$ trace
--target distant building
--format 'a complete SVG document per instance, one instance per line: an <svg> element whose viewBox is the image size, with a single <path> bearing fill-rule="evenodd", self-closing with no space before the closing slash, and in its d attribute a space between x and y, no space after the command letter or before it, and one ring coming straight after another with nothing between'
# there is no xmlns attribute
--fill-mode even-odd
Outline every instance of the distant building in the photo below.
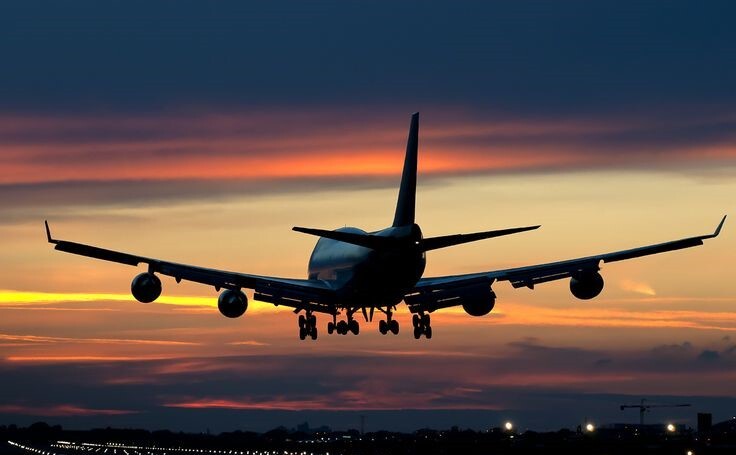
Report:
<svg viewBox="0 0 736 455"><path fill-rule="evenodd" d="M697 424L698 434L702 436L703 435L707 435L711 433L712 427L712 413L697 413Z"/></svg>

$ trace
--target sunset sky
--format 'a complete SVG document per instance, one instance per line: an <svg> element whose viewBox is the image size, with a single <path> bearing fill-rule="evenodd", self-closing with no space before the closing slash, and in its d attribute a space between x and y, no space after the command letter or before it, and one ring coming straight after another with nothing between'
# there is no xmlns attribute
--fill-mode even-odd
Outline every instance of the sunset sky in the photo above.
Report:
<svg viewBox="0 0 736 455"><path fill-rule="evenodd" d="M341 428L358 427L360 413L369 415L365 428L411 430L424 426L491 427L510 417L522 428L544 429L578 425L585 417L601 423L638 420L637 411L621 412L617 405L645 398L660 402L691 402L695 407L653 412L648 419L695 424L695 412L713 412L716 422L732 416L736 408L736 316L734 219L726 222L722 235L701 247L603 266L606 288L595 301L576 301L565 280L516 291L507 282L493 285L499 299L491 316L472 318L459 309L433 313L434 339L413 340L408 312L399 310L400 336L381 336L375 323L362 325L360 336L326 336L327 317L319 317L319 341L299 342L296 317L290 310L253 301L244 318L229 321L217 312L215 289L163 278L164 294L156 303L143 306L130 297L130 281L140 270L56 252L44 241L43 220L48 218L56 237L174 261L263 275L303 278L315 238L290 231L294 225L332 229L348 225L374 231L391 224L411 112L421 111L417 221L427 236L541 224L539 230L428 253L426 276L467 273L572 258L712 232L723 214L733 214L736 184L736 6L731 2L642 1L402 2L320 1L219 2L167 1L89 2L17 1L0 5L0 388L0 424L46 421L70 427L115 426L201 430L265 429L306 421Z"/></svg>

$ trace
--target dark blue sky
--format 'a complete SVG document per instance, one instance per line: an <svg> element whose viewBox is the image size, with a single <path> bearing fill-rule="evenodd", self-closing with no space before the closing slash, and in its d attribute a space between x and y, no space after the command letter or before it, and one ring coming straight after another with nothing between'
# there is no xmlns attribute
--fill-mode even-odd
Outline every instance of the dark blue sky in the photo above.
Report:
<svg viewBox="0 0 736 455"><path fill-rule="evenodd" d="M371 105L457 105L482 111L512 112L522 115L648 111L661 115L674 109L729 109L736 97L736 29L733 25L736 5L728 1L549 2L545 1L460 2L274 1L265 2L127 1L99 2L94 0L65 2L45 1L5 2L0 7L1 109L59 111L96 110L143 110L211 106L241 109L256 106Z"/></svg>

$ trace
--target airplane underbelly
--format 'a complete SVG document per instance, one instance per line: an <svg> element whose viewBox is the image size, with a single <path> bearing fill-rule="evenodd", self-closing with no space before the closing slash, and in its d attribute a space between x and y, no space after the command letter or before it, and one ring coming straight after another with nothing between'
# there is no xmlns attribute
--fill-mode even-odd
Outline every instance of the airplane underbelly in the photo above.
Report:
<svg viewBox="0 0 736 455"><path fill-rule="evenodd" d="M407 291L411 289L422 275L426 261L423 253L401 254L397 252L381 253L374 250L329 239L322 238L318 241L309 262L309 278L324 280L333 283L345 305L367 306L396 304L401 300Z"/></svg>

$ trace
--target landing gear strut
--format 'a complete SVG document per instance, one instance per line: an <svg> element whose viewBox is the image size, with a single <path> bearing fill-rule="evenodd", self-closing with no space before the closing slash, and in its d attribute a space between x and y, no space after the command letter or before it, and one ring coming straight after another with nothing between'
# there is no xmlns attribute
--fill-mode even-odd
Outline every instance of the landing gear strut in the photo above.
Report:
<svg viewBox="0 0 736 455"><path fill-rule="evenodd" d="M328 323L327 329L329 334L336 332L341 335L345 335L349 332L353 333L354 335L358 335L360 331L360 327L358 321L352 318L353 313L348 311L347 316L347 320L342 320L338 322L336 319L337 315L333 315L333 321Z"/></svg>
<svg viewBox="0 0 736 455"><path fill-rule="evenodd" d="M298 319L299 331L299 338L304 341L308 335L312 340L316 340L318 335L316 323L317 323L316 317L308 310L305 315L299 315Z"/></svg>
<svg viewBox="0 0 736 455"><path fill-rule="evenodd" d="M379 321L379 331L382 335L386 335L389 331L396 336L399 332L399 325L398 321L393 319L393 313L390 309L386 311L387 319Z"/></svg>
<svg viewBox="0 0 736 455"><path fill-rule="evenodd" d="M423 313L414 314L412 318L412 322L414 329L414 338L419 339L423 334L428 339L432 339L432 329L430 323L430 315Z"/></svg>

